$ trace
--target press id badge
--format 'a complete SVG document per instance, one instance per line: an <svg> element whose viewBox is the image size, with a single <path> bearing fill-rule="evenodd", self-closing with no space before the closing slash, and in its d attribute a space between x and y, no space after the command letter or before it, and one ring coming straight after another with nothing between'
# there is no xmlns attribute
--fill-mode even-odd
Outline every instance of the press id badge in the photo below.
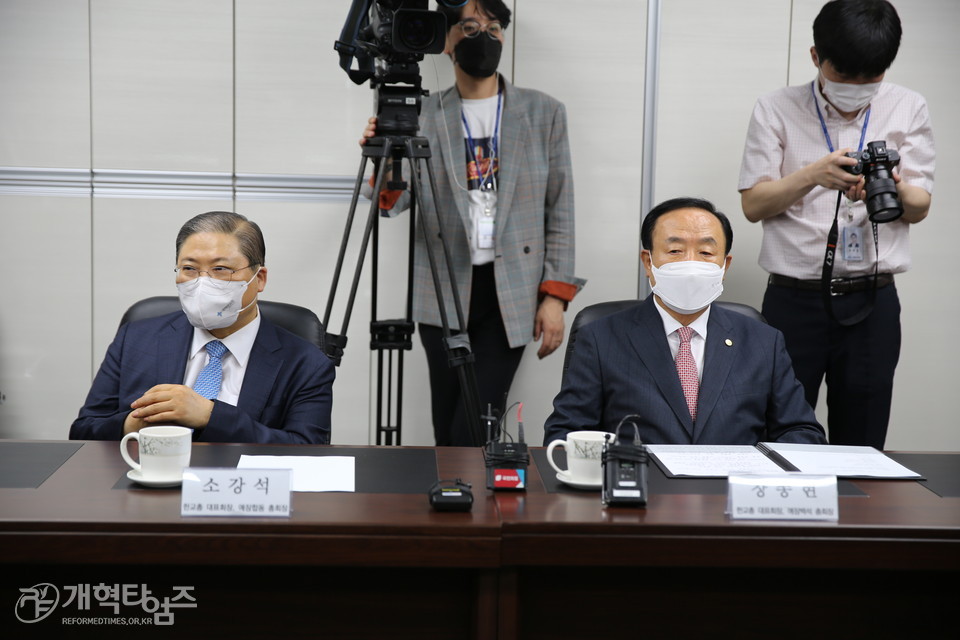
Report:
<svg viewBox="0 0 960 640"><path fill-rule="evenodd" d="M479 249L495 249L495 219L493 216L483 215L477 218L477 233L476 235Z"/></svg>
<svg viewBox="0 0 960 640"><path fill-rule="evenodd" d="M863 228L860 226L845 226L842 230L841 243L843 260L850 262L858 262L863 260L863 245L864 241Z"/></svg>

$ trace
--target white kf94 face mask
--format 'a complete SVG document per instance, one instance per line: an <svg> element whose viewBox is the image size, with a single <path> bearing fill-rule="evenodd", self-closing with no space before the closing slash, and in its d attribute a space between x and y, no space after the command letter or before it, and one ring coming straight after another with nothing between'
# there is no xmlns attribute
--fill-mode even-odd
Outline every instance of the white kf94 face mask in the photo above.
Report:
<svg viewBox="0 0 960 640"><path fill-rule="evenodd" d="M256 303L256 297L247 307L241 307L243 295L247 287L259 273L259 268L249 281L224 281L209 277L199 277L177 284L179 299L183 310L192 326L208 330L218 329L228 327L235 322L240 312Z"/></svg>
<svg viewBox="0 0 960 640"><path fill-rule="evenodd" d="M823 94L836 108L843 112L848 113L858 112L872 101L879 89L881 83L852 84L836 82L826 79L821 72L821 78L823 85Z"/></svg>
<svg viewBox="0 0 960 640"><path fill-rule="evenodd" d="M667 307L681 314L692 314L704 309L722 293L725 269L712 262L696 261L682 261L680 262L668 262L659 268L651 264L653 275L656 283L651 289Z"/></svg>

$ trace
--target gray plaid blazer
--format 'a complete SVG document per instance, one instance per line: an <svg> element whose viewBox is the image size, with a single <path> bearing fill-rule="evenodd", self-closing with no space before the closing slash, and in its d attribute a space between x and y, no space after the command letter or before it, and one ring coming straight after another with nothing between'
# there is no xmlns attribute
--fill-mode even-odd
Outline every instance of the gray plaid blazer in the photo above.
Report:
<svg viewBox="0 0 960 640"><path fill-rule="evenodd" d="M540 283L555 280L576 286L578 291L587 281L574 276L574 190L564 104L539 91L517 88L501 77L504 92L499 152L500 159L494 271L500 308L510 346L519 347L532 340ZM468 315L472 282L472 268L467 234L470 224L467 194L454 179L466 187L466 165L459 96L454 86L442 92L442 110L440 97L435 93L425 100L420 118L421 134L429 140L442 220L464 315ZM414 321L438 326L442 324L423 234L417 229L414 274ZM423 218L438 266L446 311L451 329L460 329L439 237L436 209L427 171L423 169ZM409 207L409 194L404 194L393 211Z"/></svg>

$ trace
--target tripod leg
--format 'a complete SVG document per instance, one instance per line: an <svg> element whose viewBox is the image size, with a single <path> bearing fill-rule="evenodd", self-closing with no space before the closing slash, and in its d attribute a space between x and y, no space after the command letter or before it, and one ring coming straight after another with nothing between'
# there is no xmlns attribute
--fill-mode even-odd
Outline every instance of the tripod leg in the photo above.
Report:
<svg viewBox="0 0 960 640"><path fill-rule="evenodd" d="M473 367L474 356L470 348L469 337L466 332L466 323L461 305L450 253L439 211L435 211L455 309L459 321L460 333L455 336L451 335L446 308L435 255L429 242L424 242L435 287L444 338L444 342L451 368L455 367L460 385L466 420L475 446L483 446L485 439L480 420L481 412L475 371ZM419 223L423 236L427 238L427 230L423 218L422 188L419 171L419 160L425 160L435 203L439 201L426 140L421 138L419 142L425 146L419 150L414 147L415 140L407 140L407 153L412 165L411 180L413 186L414 200L421 213Z"/></svg>
<svg viewBox="0 0 960 640"><path fill-rule="evenodd" d="M335 295L344 262L346 251L358 201L363 178L367 162L367 157L365 154L361 159L360 165L352 194L350 207L339 251L330 292L328 297L323 319L324 328L328 327Z"/></svg>
<svg viewBox="0 0 960 640"><path fill-rule="evenodd" d="M371 201L367 222L362 239L359 258L356 264L354 276L350 291L342 329L342 335L346 335L347 328L355 301L363 265L363 261L375 223L377 219L379 205L378 200L375 196ZM382 187L386 173L383 163L381 163L379 170L374 193L378 193Z"/></svg>
<svg viewBox="0 0 960 640"><path fill-rule="evenodd" d="M371 302L371 349L377 351L376 408L376 444L381 445L401 445L402 420L403 352L412 348L410 337L413 331L410 309L410 301L411 297L409 287L406 298L407 315L401 320L380 320L377 310L379 265L380 218L376 217L372 235L373 250L371 260L371 284L373 296ZM413 268L411 252L408 267L408 280ZM411 235L415 228L411 226ZM394 176L398 175L395 169Z"/></svg>
<svg viewBox="0 0 960 640"><path fill-rule="evenodd" d="M333 334L328 331L332 308L354 219L368 154L372 151L365 148L352 195L350 209L339 252L333 280L328 298L323 320L325 331L325 353L339 366L347 339L347 331L354 304L369 240L378 211L378 198L372 198L365 229L350 291L340 334ZM391 147L390 139L384 139L381 156L376 163L376 183L374 193L380 193L388 170L382 158L389 156Z"/></svg>

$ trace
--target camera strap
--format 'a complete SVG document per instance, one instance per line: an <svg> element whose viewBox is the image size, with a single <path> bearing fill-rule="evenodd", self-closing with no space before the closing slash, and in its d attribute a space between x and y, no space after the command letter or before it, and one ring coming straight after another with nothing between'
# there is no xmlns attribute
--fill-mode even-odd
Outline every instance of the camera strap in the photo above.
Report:
<svg viewBox="0 0 960 640"><path fill-rule="evenodd" d="M867 304L851 317L842 319L836 317L833 307L832 277L839 233L838 224L838 219L841 202L844 194L839 190L834 218L828 235L825 255L822 268L821 289L824 306L827 312L832 319L842 326L852 326L866 319L872 311L875 304L879 261L878 236L878 226L876 222L872 223L874 246L876 255L872 285L869 290L870 294Z"/></svg>
<svg viewBox="0 0 960 640"><path fill-rule="evenodd" d="M822 268L821 289L824 306L831 319L843 326L852 326L864 320L871 313L875 303L879 261L878 238L878 231L876 222L872 223L876 256L873 283L867 305L858 312L849 318L841 319L837 318L833 309L833 296L831 286L833 270L839 234L838 217L844 191L838 191L837 203L831 228L828 234L826 249ZM828 150L832 154L835 149L817 100L814 80L810 85L814 104ZM858 148L858 153L862 151L872 108L868 106L864 116Z"/></svg>
<svg viewBox="0 0 960 640"><path fill-rule="evenodd" d="M362 0L353 0L349 15L341 30L340 39L335 42L334 48L339 54L341 67L355 84L361 84L375 75L375 64L372 56L368 51L354 43L359 42L360 31L369 25L369 17ZM358 64L358 69L351 69L354 59Z"/></svg>

